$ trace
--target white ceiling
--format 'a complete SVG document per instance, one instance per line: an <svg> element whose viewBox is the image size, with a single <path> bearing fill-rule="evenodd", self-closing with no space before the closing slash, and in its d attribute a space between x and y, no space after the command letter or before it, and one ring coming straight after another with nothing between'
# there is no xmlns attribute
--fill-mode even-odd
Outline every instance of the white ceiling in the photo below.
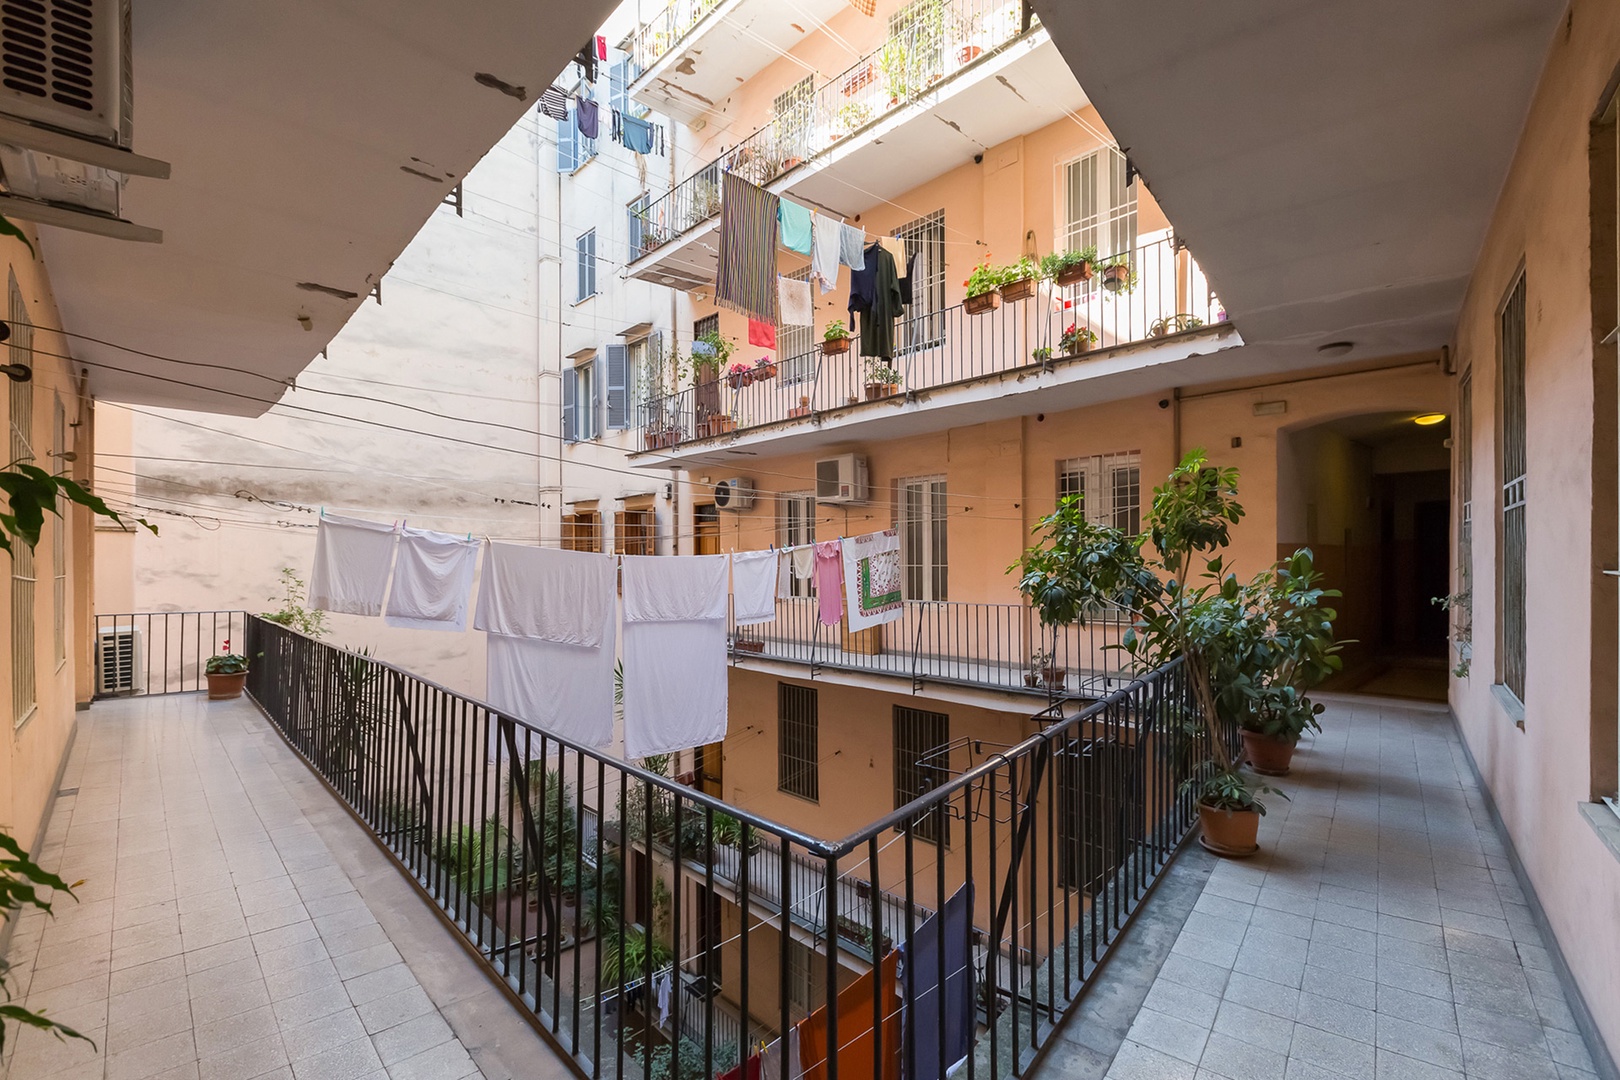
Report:
<svg viewBox="0 0 1620 1080"><path fill-rule="evenodd" d="M1302 4L1284 0L1164 0L1154 6L1151 30L1133 4L1037 0L1038 12L1110 128L1207 273L1248 346L1236 363L1254 374L1334 361L1317 356L1316 345L1340 339L1357 343L1351 359L1435 349L1449 341L1467 282L1519 136L1552 33L1562 24L1565 5L1544 0L1473 0L1441 4L1394 0Z"/></svg>
<svg viewBox="0 0 1620 1080"><path fill-rule="evenodd" d="M287 0L245 4L184 0L135 0L135 152L172 163L172 180L131 179L125 194L124 216L164 231L162 244L132 243L43 226L41 247L67 330L135 350L228 369L179 365L77 338L73 351L91 370L91 391L101 399L249 415L261 414L280 394L276 382L295 377L332 338L450 190L535 101L610 13L614 0L559 4L530 0L482 0L472 5L423 0ZM480 72L524 89L524 101L474 81ZM357 294L353 300L298 288L309 282ZM309 315L314 330L302 330L298 315Z"/></svg>

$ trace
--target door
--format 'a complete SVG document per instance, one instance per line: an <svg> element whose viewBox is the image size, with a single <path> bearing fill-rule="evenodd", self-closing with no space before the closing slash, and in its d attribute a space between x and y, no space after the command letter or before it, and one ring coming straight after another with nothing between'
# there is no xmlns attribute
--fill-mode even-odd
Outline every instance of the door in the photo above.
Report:
<svg viewBox="0 0 1620 1080"><path fill-rule="evenodd" d="M717 742L698 747L694 752L694 772L697 788L706 794L719 798L723 796L723 767L724 757L722 744Z"/></svg>
<svg viewBox="0 0 1620 1080"><path fill-rule="evenodd" d="M713 555L720 554L720 533L717 507L713 503L694 506L694 555Z"/></svg>

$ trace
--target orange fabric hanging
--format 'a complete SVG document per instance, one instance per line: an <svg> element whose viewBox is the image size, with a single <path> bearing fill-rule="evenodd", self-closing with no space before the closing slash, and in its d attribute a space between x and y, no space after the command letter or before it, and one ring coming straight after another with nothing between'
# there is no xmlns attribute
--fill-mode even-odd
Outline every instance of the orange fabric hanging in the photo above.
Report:
<svg viewBox="0 0 1620 1080"><path fill-rule="evenodd" d="M836 1068L837 1080L900 1080L901 1005L897 987L898 951L892 949L880 963L878 971L864 974L837 994L837 1036L839 1047ZM805 1080L829 1080L826 1066L828 1027L827 1009L823 1006L805 1019L800 1028L800 1056ZM874 987L882 1004L882 1072L874 1076L874 1049L872 1040Z"/></svg>

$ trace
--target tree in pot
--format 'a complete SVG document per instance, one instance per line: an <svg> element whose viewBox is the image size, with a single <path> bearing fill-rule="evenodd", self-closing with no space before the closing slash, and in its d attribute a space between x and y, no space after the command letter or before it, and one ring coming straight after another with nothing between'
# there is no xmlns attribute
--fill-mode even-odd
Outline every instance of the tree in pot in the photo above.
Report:
<svg viewBox="0 0 1620 1080"><path fill-rule="evenodd" d="M846 353L850 347L850 333L842 320L834 319L827 326L824 331L822 346L822 350L825 355L836 355Z"/></svg>
<svg viewBox="0 0 1620 1080"><path fill-rule="evenodd" d="M866 383L865 388L867 400L875 400L896 394L901 376L887 358L870 357L866 361Z"/></svg>
<svg viewBox="0 0 1620 1080"><path fill-rule="evenodd" d="M226 700L238 698L242 694L249 667L247 656L229 652L230 643L227 639L222 646L225 651L210 657L205 663L204 671L207 682L209 700Z"/></svg>

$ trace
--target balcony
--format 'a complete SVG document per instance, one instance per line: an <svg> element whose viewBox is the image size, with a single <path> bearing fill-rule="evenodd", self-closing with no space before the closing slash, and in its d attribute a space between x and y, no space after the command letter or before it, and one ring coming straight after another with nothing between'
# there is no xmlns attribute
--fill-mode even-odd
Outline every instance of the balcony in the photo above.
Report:
<svg viewBox="0 0 1620 1080"><path fill-rule="evenodd" d="M824 21L847 6L847 0L798 0L789 6L777 0L676 0L637 30L629 48L638 74L630 87L631 96L644 106L689 124L700 119L744 82L800 43Z"/></svg>
<svg viewBox="0 0 1620 1080"><path fill-rule="evenodd" d="M1142 243L1125 258L1137 277L1133 289L1111 292L1092 281L1062 288L1039 287L1034 295L973 316L961 305L901 320L896 339L903 345L893 361L895 380L879 378L872 363L858 355L858 340L845 355L825 355L820 349L785 359L748 380L731 376L639 403L636 420L643 433L637 463L645 467L723 463L729 453L769 440L773 450L804 449L874 433L889 437L1032 411L1026 398L1038 390L1041 411L1056 412L1096 400L1092 382L1099 378L1130 379L1135 372L1162 365L1199 362L1206 354L1237 343L1237 336L1197 262L1174 237L1161 234Z"/></svg>
<svg viewBox="0 0 1620 1080"><path fill-rule="evenodd" d="M979 0L940 0L925 15L715 159L647 207L639 252L627 270L630 276L679 288L694 288L715 280L721 172L734 172L779 194L795 195L850 216L972 159L986 147L1041 128L1085 106L1086 97L1040 25L1023 29L1020 4Z"/></svg>

